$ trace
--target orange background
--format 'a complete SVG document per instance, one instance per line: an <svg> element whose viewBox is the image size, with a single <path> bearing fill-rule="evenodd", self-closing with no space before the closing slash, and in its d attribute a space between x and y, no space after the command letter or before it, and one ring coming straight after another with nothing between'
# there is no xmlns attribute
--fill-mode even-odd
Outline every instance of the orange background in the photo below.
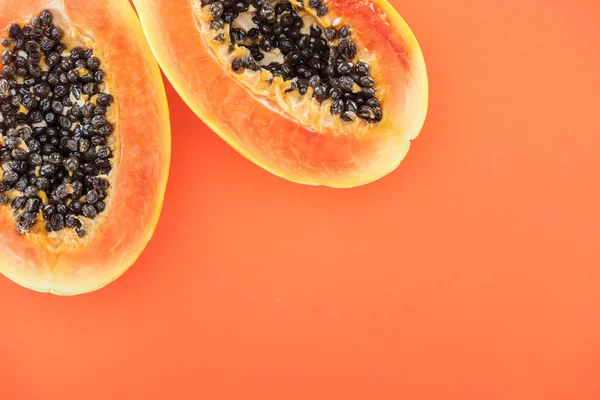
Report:
<svg viewBox="0 0 600 400"><path fill-rule="evenodd" d="M35 293L0 278L0 399L46 399L600 399L600 148L600 4L594 0L393 0L420 40L428 65L431 89L430 110L426 125L400 169L380 181L350 191L301 186L276 178L242 158L203 125L168 85L173 127L173 161L164 210L156 234L137 263L120 279L99 292L70 299Z"/></svg>

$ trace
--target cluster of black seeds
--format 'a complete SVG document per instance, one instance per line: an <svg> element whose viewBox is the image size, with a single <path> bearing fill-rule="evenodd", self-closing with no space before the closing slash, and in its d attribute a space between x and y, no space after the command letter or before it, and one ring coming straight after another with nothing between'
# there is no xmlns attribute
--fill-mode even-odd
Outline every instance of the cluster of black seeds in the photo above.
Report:
<svg viewBox="0 0 600 400"><path fill-rule="evenodd" d="M86 235L80 217L92 219L104 210L109 181L101 176L110 173L112 151L106 140L113 134L113 126L106 118L107 109L113 102L113 96L104 92L104 73L100 68L101 62L93 53L92 49L77 47L69 49L61 41L63 31L52 23L52 14L45 10L25 25L12 24L8 29L8 36L2 39L0 83L0 157L3 173L0 183L0 203L10 203L17 218L17 230L22 233L29 231L38 219L43 222L48 233L72 227L80 237Z"/></svg>
<svg viewBox="0 0 600 400"><path fill-rule="evenodd" d="M293 5L287 0L202 0L202 4L212 17L210 25L213 30L228 29L231 42L230 50L234 51L235 45L246 47L250 54L247 58L234 58L231 64L232 71L241 72L246 68L257 72L261 68L269 70L275 76L287 80L293 80L289 91L297 91L302 97L307 93L309 86L313 88L313 97L320 102L328 99L332 99L331 114L338 115L345 121L351 121L359 117L371 123L376 123L382 120L382 111L374 89L375 81L369 74L370 70L369 64L357 59L357 49L351 38L351 29L347 26L343 26L338 29L332 26L322 29L319 25L311 24L308 35L301 32L305 22L298 13L304 10ZM246 31L240 28L231 27L232 22L242 13L249 12L251 5L256 10L251 18L256 26ZM284 63L272 62L267 65L261 64L265 54L275 49L279 49L284 56ZM308 0L308 6L316 10L317 16L324 16L328 11L327 6L320 0ZM214 40L223 42L225 37L223 32L214 35Z"/></svg>

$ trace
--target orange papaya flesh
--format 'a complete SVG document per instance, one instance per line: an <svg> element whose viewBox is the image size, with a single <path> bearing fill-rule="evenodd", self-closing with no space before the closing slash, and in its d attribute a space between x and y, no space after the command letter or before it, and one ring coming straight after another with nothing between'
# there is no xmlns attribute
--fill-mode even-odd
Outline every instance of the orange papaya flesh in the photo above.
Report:
<svg viewBox="0 0 600 400"><path fill-rule="evenodd" d="M245 157L278 176L300 183L338 187L353 187L376 180L395 169L407 153L411 142L420 132L427 112L428 86L425 64L419 45L406 23L385 0L324 0L316 3L327 6L327 14L321 15L305 1L290 0L294 10L304 21L303 33L308 34L308 26L314 25L324 29L333 26L338 30L345 25L349 27L358 54L349 60L355 64L361 59L370 65L370 73L375 82L375 96L379 101L382 114L381 121L374 123L358 118L348 122L331 113L333 100L329 98L321 102L314 98L314 89L309 87L304 96L292 87L293 80L282 79L263 68L254 72L251 66L235 70L233 63L236 58L244 60L249 51L228 38L232 27L245 29L246 36L252 25L247 24L248 17L239 22L243 13L230 24L225 21L223 30L212 27L211 0L134 0L144 31L163 70L183 99L207 125ZM274 59L265 52L263 64ZM249 8L250 16L256 16L256 9ZM331 45L338 46L340 41L333 41ZM216 36L224 32L222 39Z"/></svg>
<svg viewBox="0 0 600 400"><path fill-rule="evenodd" d="M170 128L166 97L159 70L145 39L135 12L127 0L106 0L99 2L84 0L5 0L0 6L0 35L5 52L13 52L13 61L0 72L0 90L4 81L12 81L10 96L34 97L34 106L15 105L26 116L11 125L9 114L3 114L0 153L3 157L2 189L3 203L0 207L0 272L19 284L38 291L64 295L74 295L99 289L119 277L140 255L156 227L162 206L170 162ZM10 150L11 126L18 132L18 149L27 153L27 171L10 169L15 161L6 159L15 150ZM29 63L36 64L32 53L39 53L42 76L30 70L23 76L11 73L10 67L18 69L17 55L26 56ZM51 25L63 31L60 39L55 38L42 19L50 14L52 19ZM32 44L34 34L25 35L25 25L30 29L39 27L38 45ZM7 173L22 173L16 183L7 181ZM51 141L53 135L73 139L72 143ZM42 109L45 119L37 124L34 114ZM44 175L46 165L54 163L53 175ZM60 54L58 67L53 66L51 53ZM45 81L52 87L49 93L39 88ZM61 83L69 91L66 96L56 89ZM12 36L15 24L22 28L19 36ZM53 144L52 155L44 148L45 144ZM17 203L20 197L27 200L27 207ZM46 112L55 114L56 120L46 118ZM51 112L43 103L44 99L51 105ZM39 177L48 177L45 187ZM28 184L27 190L18 184L22 181ZM43 149L37 151L32 139ZM36 83L26 85L28 77ZM39 162L30 161L39 156Z"/></svg>

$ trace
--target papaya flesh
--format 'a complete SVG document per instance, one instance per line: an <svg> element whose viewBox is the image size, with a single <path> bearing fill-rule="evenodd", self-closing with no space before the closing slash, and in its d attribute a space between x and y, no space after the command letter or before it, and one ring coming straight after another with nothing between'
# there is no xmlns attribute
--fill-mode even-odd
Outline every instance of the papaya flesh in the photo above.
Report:
<svg viewBox="0 0 600 400"><path fill-rule="evenodd" d="M161 211L170 163L170 127L166 96L159 69L144 36L135 12L127 0L4 0L0 5L0 35L3 67L0 73L0 155L2 167L0 185L0 272L19 284L37 291L66 295L80 294L101 288L123 274L140 255L153 233Z"/></svg>
<svg viewBox="0 0 600 400"><path fill-rule="evenodd" d="M424 59L416 39L400 15L384 0L133 0L151 47L164 72L183 99L208 126L245 157L278 176L300 183L338 187L358 186L375 180L394 170L406 155L411 142L419 133L426 117L428 98L428 84ZM374 84L360 80L359 65L369 65L369 76ZM319 84L313 84L311 74L319 75ZM331 92L341 86L343 96ZM365 105L373 105L365 114L361 108ZM336 33L327 38L327 30L332 28ZM330 49L322 48L324 38Z"/></svg>

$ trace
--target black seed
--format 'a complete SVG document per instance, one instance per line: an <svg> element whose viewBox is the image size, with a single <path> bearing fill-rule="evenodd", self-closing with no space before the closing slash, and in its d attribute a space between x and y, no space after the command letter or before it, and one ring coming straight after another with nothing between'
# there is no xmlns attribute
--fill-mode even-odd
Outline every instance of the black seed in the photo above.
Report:
<svg viewBox="0 0 600 400"><path fill-rule="evenodd" d="M333 100L336 100L341 98L342 96L342 90L334 87L335 88L331 88L329 92L329 98Z"/></svg>
<svg viewBox="0 0 600 400"><path fill-rule="evenodd" d="M220 17L223 13L224 9L223 4L219 2L214 2L216 3L211 4L209 10L211 14L214 18L216 18Z"/></svg>
<svg viewBox="0 0 600 400"><path fill-rule="evenodd" d="M84 49L80 47L76 47L72 49L70 53L70 57L72 60L76 60L81 58L83 57Z"/></svg>
<svg viewBox="0 0 600 400"><path fill-rule="evenodd" d="M72 124L71 119L65 116L60 116L58 121L61 128L66 129L70 129Z"/></svg>
<svg viewBox="0 0 600 400"><path fill-rule="evenodd" d="M106 117L103 115L97 115L92 118L91 122L94 127L98 128L103 125L107 123Z"/></svg>
<svg viewBox="0 0 600 400"><path fill-rule="evenodd" d="M249 29L246 35L247 37L251 39L255 39L258 38L259 34L259 30L256 28L253 28Z"/></svg>
<svg viewBox="0 0 600 400"><path fill-rule="evenodd" d="M27 200L28 199L24 196L19 196L15 198L12 203L12 207L16 210L22 209L25 207Z"/></svg>
<svg viewBox="0 0 600 400"><path fill-rule="evenodd" d="M102 136L93 136L90 140L92 145L95 146L102 145L106 143L106 138Z"/></svg>
<svg viewBox="0 0 600 400"><path fill-rule="evenodd" d="M368 76L364 76L360 77L360 86L362 86L364 88L369 88L373 86L374 84L374 79Z"/></svg>
<svg viewBox="0 0 600 400"><path fill-rule="evenodd" d="M73 84L71 87L71 91L73 95L73 96L76 100L80 100L81 98L82 93L83 89L81 85L77 84Z"/></svg>
<svg viewBox="0 0 600 400"><path fill-rule="evenodd" d="M42 74L42 72L41 68L37 65L28 65L27 69L29 74L32 76L33 81L31 84L35 83L35 79L33 78L40 78Z"/></svg>
<svg viewBox="0 0 600 400"><path fill-rule="evenodd" d="M294 22L294 18L290 15L289 14L285 14L280 18L280 22L283 28L284 27L288 27L292 26Z"/></svg>
<svg viewBox="0 0 600 400"><path fill-rule="evenodd" d="M31 110L28 115L31 122L34 123L38 123L42 121L44 117L42 112L39 110Z"/></svg>
<svg viewBox="0 0 600 400"><path fill-rule="evenodd" d="M313 75L309 80L309 85L314 88L315 88L320 84L321 80L320 76L318 75Z"/></svg>
<svg viewBox="0 0 600 400"><path fill-rule="evenodd" d="M27 170L27 163L23 161L12 160L2 166L4 167L2 168L12 170L18 173L19 174L23 174L28 171Z"/></svg>
<svg viewBox="0 0 600 400"><path fill-rule="evenodd" d="M354 44L351 43L348 47L344 55L347 59L351 60L352 59L356 56L357 52L357 50Z"/></svg>
<svg viewBox="0 0 600 400"><path fill-rule="evenodd" d="M0 204L7 204L9 200L7 196L3 194L0 194Z"/></svg>
<svg viewBox="0 0 600 400"><path fill-rule="evenodd" d="M230 24L237 18L238 14L237 12L232 9L226 9L224 13L223 14L223 18L224 22Z"/></svg>
<svg viewBox="0 0 600 400"><path fill-rule="evenodd" d="M344 121L348 122L352 121L356 118L356 114L354 112L350 111L346 111L342 113L341 118Z"/></svg>
<svg viewBox="0 0 600 400"><path fill-rule="evenodd" d="M297 41L300 37L301 35L299 30L297 29L292 29L294 30L289 30L287 33L287 37L293 40L293 41Z"/></svg>
<svg viewBox="0 0 600 400"><path fill-rule="evenodd" d="M327 14L328 10L328 6L323 4L316 8L317 14L317 16L323 16Z"/></svg>
<svg viewBox="0 0 600 400"><path fill-rule="evenodd" d="M49 180L45 177L41 176L43 177L38 177L36 181L36 185L40 190L44 190L45 191L49 189L50 185L50 184Z"/></svg>
<svg viewBox="0 0 600 400"><path fill-rule="evenodd" d="M20 139L16 137L9 137L5 139L5 146L10 149L16 149L18 146L20 142Z"/></svg>
<svg viewBox="0 0 600 400"><path fill-rule="evenodd" d="M27 181L24 179L20 179L20 180L16 182L15 187L16 190L23 192L27 186Z"/></svg>
<svg viewBox="0 0 600 400"><path fill-rule="evenodd" d="M34 96L32 94L28 93L23 96L22 105L26 108L30 110L37 106L37 103Z"/></svg>
<svg viewBox="0 0 600 400"><path fill-rule="evenodd" d="M21 32L21 29L19 25L17 24L12 24L9 29L9 36L12 38L17 38Z"/></svg>
<svg viewBox="0 0 600 400"><path fill-rule="evenodd" d="M373 98L375 95L375 90L372 88L363 88L361 93L362 93L363 96L367 98Z"/></svg>
<svg viewBox="0 0 600 400"><path fill-rule="evenodd" d="M70 172L75 172L79 167L79 159L76 157L70 157L66 159L65 158L64 165L66 170Z"/></svg>
<svg viewBox="0 0 600 400"><path fill-rule="evenodd" d="M348 26L346 25L345 25L341 27L339 31L339 37L341 38L345 38L349 36L350 34L350 30Z"/></svg>
<svg viewBox="0 0 600 400"><path fill-rule="evenodd" d="M67 72L67 75L69 82L73 83L79 80L79 75L77 71L78 70L72 69Z"/></svg>
<svg viewBox="0 0 600 400"><path fill-rule="evenodd" d="M345 101L345 110L350 112L357 113L358 107L355 101L354 101L350 99Z"/></svg>
<svg viewBox="0 0 600 400"><path fill-rule="evenodd" d="M271 39L264 37L260 39L259 45L260 49L261 49L266 52L267 52L271 51L273 47Z"/></svg>
<svg viewBox="0 0 600 400"><path fill-rule="evenodd" d="M7 65L11 63L13 60L13 53L9 50L4 50L2 53L1 57L1 61L3 65Z"/></svg>
<svg viewBox="0 0 600 400"><path fill-rule="evenodd" d="M357 114L358 116L364 119L366 119L371 118L371 117L373 114L373 110L371 107L367 106L362 106L358 109Z"/></svg>
<svg viewBox="0 0 600 400"><path fill-rule="evenodd" d="M25 208L26 211L30 213L34 213L40 210L41 203L40 199L36 198L29 198L26 203Z"/></svg>
<svg viewBox="0 0 600 400"><path fill-rule="evenodd" d="M82 209L82 214L86 217L92 219L96 217L97 213L96 209L90 204L85 204Z"/></svg>
<svg viewBox="0 0 600 400"><path fill-rule="evenodd" d="M102 201L98 201L98 202L94 204L94 206L96 209L99 214L105 210L105 203Z"/></svg>
<svg viewBox="0 0 600 400"><path fill-rule="evenodd" d="M309 0L309 5L310 7L315 9L322 5L322 0Z"/></svg>
<svg viewBox="0 0 600 400"><path fill-rule="evenodd" d="M352 89L354 85L354 83L353 79L347 76L343 76L338 79L338 82L341 89L347 92L352 92Z"/></svg>
<svg viewBox="0 0 600 400"><path fill-rule="evenodd" d="M39 47L38 43L32 40L26 42L24 47L25 51L29 54L35 52L37 52Z"/></svg>
<svg viewBox="0 0 600 400"><path fill-rule="evenodd" d="M87 203L92 204L96 203L98 200L98 192L94 189L90 190L86 193L86 199Z"/></svg>
<svg viewBox="0 0 600 400"><path fill-rule="evenodd" d="M82 194L83 187L83 183L81 181L77 180L75 180L71 185L73 191L73 195L77 197L80 197Z"/></svg>
<svg viewBox="0 0 600 400"><path fill-rule="evenodd" d="M374 115L373 118L368 122L380 122L382 119L382 113L381 109L377 107L378 108L374 108L373 113L374 111Z"/></svg>
<svg viewBox="0 0 600 400"><path fill-rule="evenodd" d="M55 114L50 112L51 113L47 113L44 117L44 119L48 125L52 125L55 123L56 117L55 119Z"/></svg>
<svg viewBox="0 0 600 400"><path fill-rule="evenodd" d="M64 217L62 214L58 213L54 213L50 218L50 224L53 230L57 231L63 229L64 227Z"/></svg>
<svg viewBox="0 0 600 400"><path fill-rule="evenodd" d="M257 13L258 16L264 20L273 21L276 17L276 15L274 7L269 3L264 3L260 8Z"/></svg>
<svg viewBox="0 0 600 400"><path fill-rule="evenodd" d="M233 71L237 71L241 69L242 67L242 60L239 58L235 58L232 62L232 67Z"/></svg>
<svg viewBox="0 0 600 400"><path fill-rule="evenodd" d="M298 47L301 49L305 49L309 47L310 45L310 37L306 35L301 35L297 42Z"/></svg>
<svg viewBox="0 0 600 400"><path fill-rule="evenodd" d="M102 106L96 106L94 109L94 115L105 115L107 111L106 107Z"/></svg>
<svg viewBox="0 0 600 400"><path fill-rule="evenodd" d="M338 64L336 69L339 74L342 75L346 75L350 74L353 70L355 65L351 62L347 61L346 62L342 62Z"/></svg>
<svg viewBox="0 0 600 400"><path fill-rule="evenodd" d="M79 201L72 201L69 207L70 211L76 214L80 214L82 210L83 206L83 203Z"/></svg>
<svg viewBox="0 0 600 400"><path fill-rule="evenodd" d="M56 173L56 168L54 165L50 164L43 164L40 171L41 176L48 178L52 178Z"/></svg>
<svg viewBox="0 0 600 400"><path fill-rule="evenodd" d="M293 65L298 65L302 63L303 61L303 57L297 52L296 51L289 53L286 57L286 61L291 63Z"/></svg>
<svg viewBox="0 0 600 400"><path fill-rule="evenodd" d="M25 196L32 198L37 196L39 188L33 185L29 185L31 186L27 186L24 191Z"/></svg>
<svg viewBox="0 0 600 400"><path fill-rule="evenodd" d="M11 155L15 160L22 161L26 160L28 156L28 154L26 150L20 148L16 148L11 151Z"/></svg>
<svg viewBox="0 0 600 400"><path fill-rule="evenodd" d="M98 175L99 172L97 167L93 164L89 163L86 163L81 166L82 172L87 175L94 175L92 176Z"/></svg>
<svg viewBox="0 0 600 400"><path fill-rule="evenodd" d="M314 38L320 38L323 32L321 28L315 25L311 25L310 30L310 36Z"/></svg>
<svg viewBox="0 0 600 400"><path fill-rule="evenodd" d="M94 83L88 83L83 86L83 93L90 95L93 95L97 93L97 85Z"/></svg>
<svg viewBox="0 0 600 400"><path fill-rule="evenodd" d="M93 181L93 185L94 189L99 190L104 190L108 189L109 185L109 181L103 178L95 178Z"/></svg>
<svg viewBox="0 0 600 400"><path fill-rule="evenodd" d="M219 30L224 28L225 23L222 19L218 18L213 20L212 20L210 24L212 30Z"/></svg>
<svg viewBox="0 0 600 400"><path fill-rule="evenodd" d="M89 83L94 81L94 77L93 76L90 72L87 72L82 75L81 75L80 79L85 83Z"/></svg>
<svg viewBox="0 0 600 400"><path fill-rule="evenodd" d="M61 215L66 216L69 211L69 210L66 205L62 204L57 204L56 207L56 212L60 214Z"/></svg>
<svg viewBox="0 0 600 400"><path fill-rule="evenodd" d="M65 226L68 228L75 228L81 226L81 223L75 216L71 215L67 215L67 216L65 219Z"/></svg>
<svg viewBox="0 0 600 400"><path fill-rule="evenodd" d="M109 147L103 146L97 149L96 153L98 157L98 158L105 159L111 157L112 153Z"/></svg>
<svg viewBox="0 0 600 400"><path fill-rule="evenodd" d="M103 93L97 96L97 103L100 105L105 106L109 106L112 104L113 100L113 96L110 94Z"/></svg>
<svg viewBox="0 0 600 400"><path fill-rule="evenodd" d="M239 0L234 3L234 8L236 11L241 13L242 12L248 11L248 3L242 0Z"/></svg>
<svg viewBox="0 0 600 400"><path fill-rule="evenodd" d="M336 67L332 64L331 64L327 66L324 72L325 76L331 77L335 77L337 75L336 71Z"/></svg>
<svg viewBox="0 0 600 400"><path fill-rule="evenodd" d="M58 98L61 98L67 95L68 93L68 89L63 85L57 85L53 90L54 96Z"/></svg>
<svg viewBox="0 0 600 400"><path fill-rule="evenodd" d="M41 12L39 18L42 25L43 26L47 27L48 26L52 23L52 18L53 20L52 14L48 11L45 10Z"/></svg>
<svg viewBox="0 0 600 400"><path fill-rule="evenodd" d="M43 160L41 155L37 153L31 153L29 156L28 161L30 166L36 167L42 165Z"/></svg>
<svg viewBox="0 0 600 400"><path fill-rule="evenodd" d="M329 27L324 29L325 36L328 41L332 41L336 39L337 35L337 32L335 28L333 27Z"/></svg>
<svg viewBox="0 0 600 400"><path fill-rule="evenodd" d="M84 237L86 235L86 231L81 227L77 227L75 230L78 236L80 237Z"/></svg>
<svg viewBox="0 0 600 400"><path fill-rule="evenodd" d="M41 149L41 145L39 141L34 139L31 139L27 144L29 148L29 150L33 153L38 153Z"/></svg>
<svg viewBox="0 0 600 400"><path fill-rule="evenodd" d="M7 65L3 67L2 72L7 76L11 76L15 74L16 72L15 67L11 65Z"/></svg>
<svg viewBox="0 0 600 400"><path fill-rule="evenodd" d="M102 83L104 80L104 73L102 70L98 70L100 71L95 72L94 76L94 80L99 83Z"/></svg>
<svg viewBox="0 0 600 400"><path fill-rule="evenodd" d="M49 99L47 98L43 98L39 103L39 108L42 112L46 112L50 110L51 103Z"/></svg>
<svg viewBox="0 0 600 400"><path fill-rule="evenodd" d="M34 220L32 219L23 219L19 220L16 226L16 229L18 233L24 234L28 232L34 224Z"/></svg>

